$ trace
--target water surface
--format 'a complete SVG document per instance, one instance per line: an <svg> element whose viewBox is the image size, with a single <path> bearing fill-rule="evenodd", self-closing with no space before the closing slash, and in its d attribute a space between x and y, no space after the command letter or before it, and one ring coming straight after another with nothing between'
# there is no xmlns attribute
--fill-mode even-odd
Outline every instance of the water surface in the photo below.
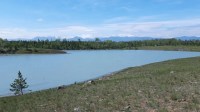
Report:
<svg viewBox="0 0 200 112"><path fill-rule="evenodd" d="M169 51L164 51L130 50L83 50L79 51L68 51L67 50L68 54L55 54L51 55L47 54L48 55L40 54L12 55L0 55L0 95L6 95L10 94L9 87L10 89L10 85L17 76L19 69L25 78L26 77L29 85L29 89L34 91L37 90L45 89L62 85L72 84L72 83L86 80L98 77L124 68L138 66L151 63L163 61L173 59L191 57L200 56L200 52L191 52Z"/></svg>

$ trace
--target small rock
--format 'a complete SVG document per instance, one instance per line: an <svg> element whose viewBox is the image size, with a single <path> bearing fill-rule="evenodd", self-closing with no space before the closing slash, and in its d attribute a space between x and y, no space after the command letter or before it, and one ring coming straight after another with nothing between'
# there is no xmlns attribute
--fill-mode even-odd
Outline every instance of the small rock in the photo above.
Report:
<svg viewBox="0 0 200 112"><path fill-rule="evenodd" d="M124 106L123 112L131 112L130 109L131 108L129 103L125 108Z"/></svg>
<svg viewBox="0 0 200 112"><path fill-rule="evenodd" d="M100 102L104 100L103 99L99 99Z"/></svg>
<svg viewBox="0 0 200 112"><path fill-rule="evenodd" d="M130 109L130 106L127 106L123 109L128 110Z"/></svg>
<svg viewBox="0 0 200 112"><path fill-rule="evenodd" d="M91 80L86 83L88 84L95 84L95 81Z"/></svg>
<svg viewBox="0 0 200 112"><path fill-rule="evenodd" d="M74 110L76 112L80 112L80 107L75 107Z"/></svg>
<svg viewBox="0 0 200 112"><path fill-rule="evenodd" d="M64 89L64 85L60 86L58 86L57 89L58 90Z"/></svg>

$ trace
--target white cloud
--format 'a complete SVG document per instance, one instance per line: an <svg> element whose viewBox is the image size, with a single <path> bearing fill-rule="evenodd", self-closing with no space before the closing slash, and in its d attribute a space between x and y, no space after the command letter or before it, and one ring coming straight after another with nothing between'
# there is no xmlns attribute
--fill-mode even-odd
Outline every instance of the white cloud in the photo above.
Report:
<svg viewBox="0 0 200 112"><path fill-rule="evenodd" d="M19 28L12 28L0 29L0 37L11 39L16 38L32 38L36 36L53 36L66 38L70 38L76 36L80 36L86 38L102 37L115 36L141 36L162 37L167 37L188 36L200 36L200 19L193 19L189 20L179 20L169 21L149 22L136 22L116 23L103 24L95 26L68 26L60 28L39 29L35 30Z"/></svg>
<svg viewBox="0 0 200 112"><path fill-rule="evenodd" d="M25 35L31 34L29 33L31 32L27 32L25 29L19 28L6 28L4 29L0 29L0 37L5 38L12 39L22 37Z"/></svg>
<svg viewBox="0 0 200 112"><path fill-rule="evenodd" d="M62 35L59 36L64 35L61 37L65 36L63 37L70 37L79 36L84 38L88 38L93 37L94 30L91 28L83 26L67 26L69 27L59 28L58 27L57 32Z"/></svg>

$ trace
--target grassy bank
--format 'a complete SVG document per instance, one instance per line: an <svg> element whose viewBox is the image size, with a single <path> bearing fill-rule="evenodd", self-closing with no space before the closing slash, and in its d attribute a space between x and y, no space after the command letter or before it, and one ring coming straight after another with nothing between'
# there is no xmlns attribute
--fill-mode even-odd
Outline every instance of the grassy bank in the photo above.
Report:
<svg viewBox="0 0 200 112"><path fill-rule="evenodd" d="M111 112L124 111L128 112L133 111L157 111L161 112L174 111L180 112L185 111L199 111L200 109L200 57L195 58L181 59L176 60L161 62L138 67L130 68L114 74L95 80L93 84L84 83L74 84L70 86L58 90L56 89L51 89L38 92L34 92L23 96L10 97L0 98L0 112L71 112L75 111L88 112Z"/></svg>
<svg viewBox="0 0 200 112"><path fill-rule="evenodd" d="M198 51L199 52L200 51L200 47L198 46L144 46L136 48L139 50L159 50L174 51Z"/></svg>
<svg viewBox="0 0 200 112"><path fill-rule="evenodd" d="M60 54L65 53L65 52L61 50L49 49L22 49L20 50L19 50L15 53L18 54Z"/></svg>
<svg viewBox="0 0 200 112"><path fill-rule="evenodd" d="M50 49L46 49L32 48L24 49L26 48L22 49L13 50L7 49L2 49L0 50L0 54L58 54L67 53L61 50Z"/></svg>

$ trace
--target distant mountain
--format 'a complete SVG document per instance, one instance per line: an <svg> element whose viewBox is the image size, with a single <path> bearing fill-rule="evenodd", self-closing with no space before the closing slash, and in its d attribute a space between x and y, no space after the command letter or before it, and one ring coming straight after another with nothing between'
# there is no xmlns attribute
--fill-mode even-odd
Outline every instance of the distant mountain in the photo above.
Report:
<svg viewBox="0 0 200 112"><path fill-rule="evenodd" d="M146 37L128 37L124 36L126 37L122 37L116 36L117 37L111 36L113 37L96 37L100 39L100 41L105 41L109 40L117 42L123 41L127 42L125 41L140 41L147 40L162 39L169 39L167 38L160 38ZM200 37L194 36L183 36L179 37L173 37L178 40L184 40L182 41L187 40L200 40ZM95 38L85 38L79 37L75 37L73 38L68 39L66 40L73 41L79 41L77 40L84 41L95 41Z"/></svg>
<svg viewBox="0 0 200 112"><path fill-rule="evenodd" d="M125 41L135 41L148 40L152 40L155 38L149 37L108 37L106 38L98 38L102 41L111 40L116 42Z"/></svg>
<svg viewBox="0 0 200 112"><path fill-rule="evenodd" d="M36 41L40 40L45 41L43 40L55 41L57 38L58 40L58 38L51 36L47 36L49 37L35 37L32 39L30 39Z"/></svg>
<svg viewBox="0 0 200 112"><path fill-rule="evenodd" d="M118 36L113 36L111 37L96 37L101 41L105 41L109 40L117 42L120 42L125 41L123 42L132 41L140 41L147 40L162 39L168 39L166 38L161 38L145 37L133 37L135 36L130 37L126 36L122 37ZM51 36L47 36L49 37L36 37L30 40L38 41L36 40L44 40L55 41L57 39L61 39L62 41L62 37L56 38L58 37ZM77 37L70 38L66 38L66 40L71 41L95 41L95 38L84 38L76 36ZM200 40L200 37L192 36L182 36L180 37L175 37L175 39L180 40Z"/></svg>
<svg viewBox="0 0 200 112"><path fill-rule="evenodd" d="M181 40L200 40L200 37L192 36L183 36L181 37L176 37L176 39Z"/></svg>
<svg viewBox="0 0 200 112"><path fill-rule="evenodd" d="M71 41L80 41L78 40L83 41L94 41L96 39L92 38L84 38L76 36L77 37L70 38L66 40Z"/></svg>
<svg viewBox="0 0 200 112"><path fill-rule="evenodd" d="M148 40L152 40L155 38L149 37L99 37L97 38L101 41L105 41L109 40L117 42L124 41L133 41ZM76 37L72 38L66 40L73 41L80 41L78 40L83 41L95 41L95 38L87 38Z"/></svg>

